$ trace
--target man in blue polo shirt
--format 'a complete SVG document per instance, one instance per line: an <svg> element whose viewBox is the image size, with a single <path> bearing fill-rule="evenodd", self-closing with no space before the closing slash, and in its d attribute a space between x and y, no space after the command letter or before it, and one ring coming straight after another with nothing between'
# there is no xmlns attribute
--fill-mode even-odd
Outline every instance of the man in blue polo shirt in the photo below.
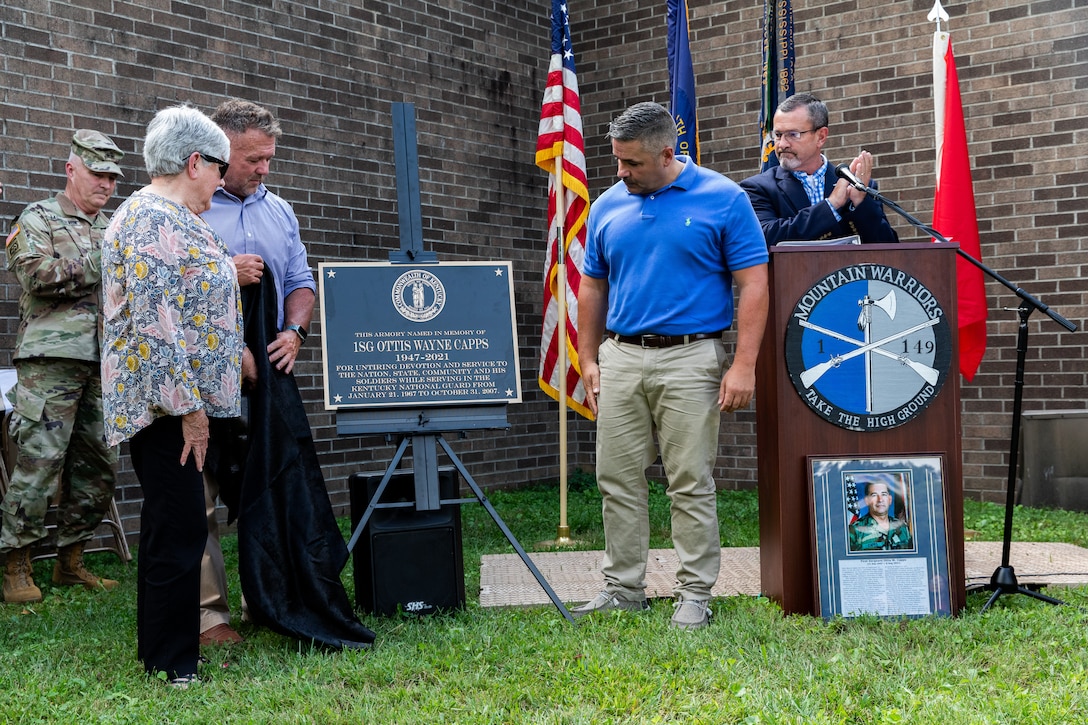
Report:
<svg viewBox="0 0 1088 725"><path fill-rule="evenodd" d="M670 112L658 104L643 102L630 107L610 124L609 134L620 180L591 205L584 265L579 294L579 358L589 406L597 416L596 475L602 497L606 549L602 567L606 588L592 601L571 611L574 616L616 609L635 611L647 609L645 574L649 547L646 468L656 460L654 432L668 480L674 546L679 560L672 627L695 630L710 623L708 603L720 569L720 545L713 469L718 455L720 414L748 407L754 391L756 360L768 312L767 245L748 197L734 182L675 153L676 128ZM736 345L732 362L727 360L722 335L734 322L733 283L738 289Z"/></svg>

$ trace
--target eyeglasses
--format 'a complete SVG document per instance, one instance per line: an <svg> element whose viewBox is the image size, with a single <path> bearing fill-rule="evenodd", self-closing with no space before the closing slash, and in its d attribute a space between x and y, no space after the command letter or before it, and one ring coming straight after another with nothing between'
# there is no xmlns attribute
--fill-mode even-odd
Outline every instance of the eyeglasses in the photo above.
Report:
<svg viewBox="0 0 1088 725"><path fill-rule="evenodd" d="M794 130L782 132L778 131L773 131L772 133L775 140L778 141L784 138L792 143L800 140L804 134L817 132L818 128L804 131L798 131Z"/></svg>
<svg viewBox="0 0 1088 725"><path fill-rule="evenodd" d="M197 152L202 159L209 163L217 165L221 179L224 178L229 167L229 163L210 155L201 152Z"/></svg>

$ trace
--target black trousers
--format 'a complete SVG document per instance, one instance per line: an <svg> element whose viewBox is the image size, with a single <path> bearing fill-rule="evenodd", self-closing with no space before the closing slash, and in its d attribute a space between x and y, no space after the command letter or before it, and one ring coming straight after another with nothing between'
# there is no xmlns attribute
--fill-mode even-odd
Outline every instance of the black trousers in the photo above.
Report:
<svg viewBox="0 0 1088 725"><path fill-rule="evenodd" d="M196 674L199 655L199 605L200 567L207 536L202 475L191 456L183 467L179 462L184 444L180 416L157 418L151 425L137 433L130 441L130 456L143 493L138 558L138 655L148 673L165 672L169 678Z"/></svg>

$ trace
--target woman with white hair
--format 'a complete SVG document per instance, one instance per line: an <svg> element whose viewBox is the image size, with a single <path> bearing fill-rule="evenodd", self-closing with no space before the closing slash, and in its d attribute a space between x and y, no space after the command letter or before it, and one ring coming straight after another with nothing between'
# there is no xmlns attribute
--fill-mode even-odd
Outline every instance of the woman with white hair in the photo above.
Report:
<svg viewBox="0 0 1088 725"><path fill-rule="evenodd" d="M203 112L185 104L160 110L148 126L143 155L151 183L128 198L114 215L105 235L102 252L104 332L101 362L106 436L111 446L129 440L132 463L143 492L138 568L138 655L149 674L163 673L171 685L185 687L196 681L199 652L199 571L207 533L202 476L209 439L209 418L239 417L243 339L236 269L224 242L201 217L226 172L230 149L228 137Z"/></svg>

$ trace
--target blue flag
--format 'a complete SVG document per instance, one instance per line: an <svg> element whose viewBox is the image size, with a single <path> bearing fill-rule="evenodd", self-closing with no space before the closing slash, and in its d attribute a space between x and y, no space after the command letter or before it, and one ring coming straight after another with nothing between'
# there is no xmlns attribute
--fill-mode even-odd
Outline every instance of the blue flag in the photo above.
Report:
<svg viewBox="0 0 1088 725"><path fill-rule="evenodd" d="M761 132L760 165L761 172L778 165L778 160L774 152L773 117L778 105L784 100L795 93L794 76L795 65L794 34L791 0L764 0L763 49L763 62L760 115L759 119Z"/></svg>
<svg viewBox="0 0 1088 725"><path fill-rule="evenodd" d="M699 159L698 122L697 118L693 68L689 44L686 0L667 0L667 47L670 88L670 109L677 126L678 137L676 152L691 157L698 165Z"/></svg>

